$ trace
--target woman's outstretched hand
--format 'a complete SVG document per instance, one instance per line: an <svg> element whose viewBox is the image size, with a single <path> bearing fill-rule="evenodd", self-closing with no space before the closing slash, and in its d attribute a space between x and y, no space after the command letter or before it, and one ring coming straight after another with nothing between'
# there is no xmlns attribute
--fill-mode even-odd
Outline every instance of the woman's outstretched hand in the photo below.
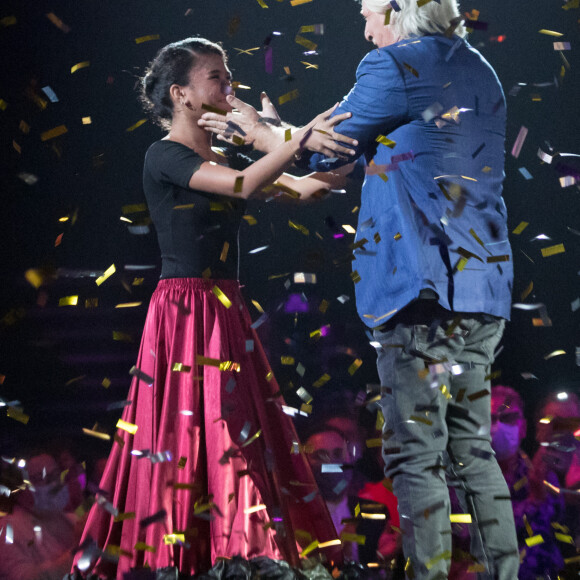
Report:
<svg viewBox="0 0 580 580"><path fill-rule="evenodd" d="M288 138L288 131L294 132L293 128L280 127L281 121L275 108L265 93L261 93L262 113L258 112L255 108L232 95L227 97L229 103L235 110L224 115L209 112L203 114L198 124L206 130L217 135L218 140L224 141L235 145L250 144L260 151L269 152ZM358 145L355 140L335 132L335 127L344 120L350 117L350 112L330 117L338 105L336 105L311 120L307 127L312 129L312 133L304 144L305 148L314 152L318 152L328 157L337 157L344 158L350 155L354 155L354 151L349 148ZM338 140L347 146L340 145Z"/></svg>
<svg viewBox="0 0 580 580"><path fill-rule="evenodd" d="M278 138L271 129L271 125L280 126L280 119L276 110L265 93L262 93L262 112L260 113L252 106L232 95L228 96L227 100L234 110L224 115L213 113L204 113L197 123L207 131L216 134L218 139L235 145L248 144L253 144L255 148L266 152L277 145Z"/></svg>
<svg viewBox="0 0 580 580"><path fill-rule="evenodd" d="M355 155L356 151L350 148L359 145L356 140L336 132L335 127L353 115L349 112L331 116L338 106L338 103L332 107L315 117L306 127L311 128L312 132L304 144L304 148L314 152L318 152L329 158L337 157L343 159ZM347 146L340 145L339 141L346 144Z"/></svg>

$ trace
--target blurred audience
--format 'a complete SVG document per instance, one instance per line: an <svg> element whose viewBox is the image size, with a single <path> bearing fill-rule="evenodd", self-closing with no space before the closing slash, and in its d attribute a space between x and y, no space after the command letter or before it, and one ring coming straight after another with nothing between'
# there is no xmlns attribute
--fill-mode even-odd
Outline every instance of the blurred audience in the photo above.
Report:
<svg viewBox="0 0 580 580"><path fill-rule="evenodd" d="M61 580L70 569L73 558L73 550L76 546L80 537L80 530L77 516L63 512L70 499L68 486L61 481L61 472L55 459L50 455L42 453L33 456L26 463L22 460L11 465L3 459L0 474L3 494L2 516L0 520L0 580Z"/></svg>
<svg viewBox="0 0 580 580"><path fill-rule="evenodd" d="M521 444L526 435L527 425L524 414L524 406L520 395L510 387L500 385L492 388L491 397L491 443L496 455L497 460L510 490L517 532L521 563L518 574L518 580L555 579L564 566L564 561L560 549L561 544L556 538L557 529L551 524L555 522L562 522L564 517L564 505L562 496L551 491L544 481L552 485L558 485L558 478L545 462L535 458L532 463L521 448Z"/></svg>
<svg viewBox="0 0 580 580"><path fill-rule="evenodd" d="M553 482L556 487L563 490L560 494L565 504L565 514L554 522L561 539L560 549L565 559L566 566L560 575L561 579L578 578L580 574L580 496L578 492L580 485L580 399L574 392L555 392L547 396L540 406L536 415L536 440L539 445L533 461L539 470L551 470L558 478Z"/></svg>

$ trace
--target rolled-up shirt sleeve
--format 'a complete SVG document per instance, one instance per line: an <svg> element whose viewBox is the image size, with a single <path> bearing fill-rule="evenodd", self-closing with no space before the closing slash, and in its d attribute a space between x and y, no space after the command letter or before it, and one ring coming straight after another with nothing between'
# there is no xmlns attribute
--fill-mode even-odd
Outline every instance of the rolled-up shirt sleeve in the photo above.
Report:
<svg viewBox="0 0 580 580"><path fill-rule="evenodd" d="M318 153L310 155L308 159L308 168L314 171L330 171L353 161L366 152L370 151L379 135L386 135L402 124L408 121L408 108L404 75L404 71L387 51L375 50L365 56L359 65L354 86L332 115L351 112L353 116L339 124L334 130L339 133L357 140L359 144L355 149L355 154L347 159L328 158Z"/></svg>

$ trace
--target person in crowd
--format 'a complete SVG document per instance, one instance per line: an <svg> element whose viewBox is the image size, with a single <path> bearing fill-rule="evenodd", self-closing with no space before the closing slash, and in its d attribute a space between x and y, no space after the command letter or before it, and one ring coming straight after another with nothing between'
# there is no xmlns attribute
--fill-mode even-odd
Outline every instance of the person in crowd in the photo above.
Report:
<svg viewBox="0 0 580 580"><path fill-rule="evenodd" d="M448 577L452 556L449 494L444 471L454 475L463 511L471 513L471 552L482 569L481 578L516 579L519 562L516 532L506 484L490 446L490 368L510 312L513 277L506 208L501 194L504 174L506 107L502 87L492 67L465 39L466 33L456 0L421 2L414 0L363 0L361 13L365 21L364 36L376 46L360 61L354 86L334 113L353 113L340 126L341 133L357 141L354 155L303 154L297 165L316 171L349 172L348 165L362 158L366 166L354 250L353 270L357 307L361 320L373 330L383 395L385 474L392 480L399 507L408 574L419 580ZM227 123L236 122L250 141L273 148L282 140L284 131L266 123L254 109L239 101L232 102L238 111L222 117L209 114L199 124L228 140ZM264 113L272 117L271 106L264 97Z"/></svg>
<svg viewBox="0 0 580 580"><path fill-rule="evenodd" d="M580 399L574 391L561 391L549 394L539 406L536 415L536 441L539 445L533 459L533 464L543 471L553 471L557 478L555 484L565 502L565 513L555 524L563 534L560 538L571 538L571 542L560 542L560 549L567 565L561 575L565 579L577 577L580 569L576 547L580 545L580 444L578 438L580 431Z"/></svg>
<svg viewBox="0 0 580 580"><path fill-rule="evenodd" d="M2 500L0 523L0 580L61 580L70 569L73 558L73 550L77 544L80 534L76 515L63 512L69 501L69 487L61 482L59 469L56 460L49 454L41 453L31 457L28 461L18 460L17 464L9 465L3 457L0 469L0 485Z"/></svg>
<svg viewBox="0 0 580 580"><path fill-rule="evenodd" d="M497 384L491 390L492 447L509 488L517 531L521 562L518 574L519 580L534 580L538 578L556 578L564 565L559 543L556 539L557 529L552 526L552 522L561 522L564 515L563 497L551 491L544 481L554 485L558 484L557 476L544 461L534 459L533 463L521 448L522 442L526 436L527 426L522 398L513 388ZM536 542L529 538L542 538Z"/></svg>
<svg viewBox="0 0 580 580"><path fill-rule="evenodd" d="M168 132L164 138L152 144L146 153L143 175L144 191L161 250L162 277L151 299L127 406L76 556L76 573L123 574L133 568L175 568L182 574L206 572L218 559L235 556L280 558L299 566L297 543L306 537L324 544L336 539L334 527L303 453L292 453L297 437L290 418L283 413L278 388L243 301L238 281L238 231L249 197L275 197L283 191L302 199L329 190L327 183L283 174L307 146L319 151L346 154L350 149L334 143L329 134L349 113L329 119L331 109L315 118L310 124L294 132L274 151L253 163L236 152L229 156L211 147L211 136L197 124L204 110L231 112L232 78L222 46L201 38L188 38L161 48L142 80L141 98L147 111ZM342 551L333 543L317 551L330 562L340 563Z"/></svg>

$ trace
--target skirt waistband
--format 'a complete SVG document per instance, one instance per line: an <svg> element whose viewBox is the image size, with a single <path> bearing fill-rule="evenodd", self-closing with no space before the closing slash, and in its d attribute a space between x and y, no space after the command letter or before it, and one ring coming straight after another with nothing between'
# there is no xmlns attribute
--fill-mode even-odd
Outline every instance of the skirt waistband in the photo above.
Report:
<svg viewBox="0 0 580 580"><path fill-rule="evenodd" d="M240 287L239 281L234 279L216 279L194 278L166 278L164 279L160 279L156 289L161 291L166 290L184 290L182 291L192 290L211 291L216 285L222 290L238 291Z"/></svg>

